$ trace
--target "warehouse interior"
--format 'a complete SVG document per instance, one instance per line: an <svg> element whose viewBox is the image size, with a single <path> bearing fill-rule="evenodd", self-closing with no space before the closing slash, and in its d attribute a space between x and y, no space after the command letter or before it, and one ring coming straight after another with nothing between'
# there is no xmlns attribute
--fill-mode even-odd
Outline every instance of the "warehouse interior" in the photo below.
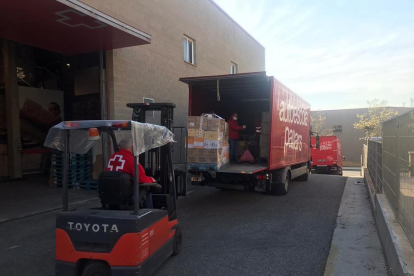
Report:
<svg viewBox="0 0 414 276"><path fill-rule="evenodd" d="M21 135L22 175L37 173L48 173L49 167L44 155L50 153L49 149L42 147L49 127L63 120L95 120L101 118L99 77L99 53L91 53L74 56L67 56L21 43L16 43L16 60L18 87L20 131ZM0 124L0 145L2 155L0 177L8 177L7 156L7 114L3 114ZM4 79L0 79L0 109L6 111L5 88ZM52 114L49 109L56 110L56 115Z"/></svg>
<svg viewBox="0 0 414 276"><path fill-rule="evenodd" d="M0 10L0 187L0 223L22 217L32 213L60 207L60 189L62 177L62 156L57 152L52 152L43 146L48 130L53 126L63 120L89 120L110 118L109 107L111 103L108 80L112 66L111 50L119 48L150 44L151 36L76 0L46 0L42 1L28 0L24 4L14 1L6 1ZM88 194L88 190L96 190L96 182L92 188L92 180L99 175L109 150L103 137L103 142L97 145L85 156L71 156L71 160L84 169L78 172L71 165L70 169L71 179L70 203L96 197L96 191ZM76 187L80 182L82 186L85 179L85 187Z"/></svg>
<svg viewBox="0 0 414 276"><path fill-rule="evenodd" d="M24 175L48 171L46 164L50 163L44 156L48 150L41 146L49 128L62 120L86 120L108 118L107 108L110 103L107 92L106 69L108 50L151 43L151 36L76 0L63 0L59 1L49 0L42 1L28 0L22 5L14 0L6 2L0 12L0 166L0 180L21 179Z"/></svg>

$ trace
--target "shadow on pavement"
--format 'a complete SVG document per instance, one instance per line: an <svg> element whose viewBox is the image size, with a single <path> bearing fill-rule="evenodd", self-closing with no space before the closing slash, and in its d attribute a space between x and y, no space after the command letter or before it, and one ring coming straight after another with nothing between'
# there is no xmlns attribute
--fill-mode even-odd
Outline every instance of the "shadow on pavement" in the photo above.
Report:
<svg viewBox="0 0 414 276"><path fill-rule="evenodd" d="M62 204L62 200L61 196L62 192L61 188L48 187L48 176L38 176L30 176L23 180L17 181L5 182L0 184L0 223L25 217L61 208ZM69 200L70 204L74 204L97 198L98 194L97 191L92 190L90 191L69 189Z"/></svg>

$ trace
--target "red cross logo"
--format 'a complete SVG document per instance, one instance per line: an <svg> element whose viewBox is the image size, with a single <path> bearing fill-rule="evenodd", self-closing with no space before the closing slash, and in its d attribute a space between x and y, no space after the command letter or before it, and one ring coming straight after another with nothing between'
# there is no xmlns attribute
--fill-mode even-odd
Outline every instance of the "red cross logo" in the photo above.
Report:
<svg viewBox="0 0 414 276"><path fill-rule="evenodd" d="M56 20L56 21L73 28L82 26L91 29L96 29L101 28L106 26L107 25L91 17L77 11L71 9L62 11L54 13L62 18Z"/></svg>
<svg viewBox="0 0 414 276"><path fill-rule="evenodd" d="M125 164L125 160L123 160L123 156L121 155L115 155L114 157L109 160L108 164L108 168L112 171L118 171L123 169ZM115 170L114 168L115 166Z"/></svg>

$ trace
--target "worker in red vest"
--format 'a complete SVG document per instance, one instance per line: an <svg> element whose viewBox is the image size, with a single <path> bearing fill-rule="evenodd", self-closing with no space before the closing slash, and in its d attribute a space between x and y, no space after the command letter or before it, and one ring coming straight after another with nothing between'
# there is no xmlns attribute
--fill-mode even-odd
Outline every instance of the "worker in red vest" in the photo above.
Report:
<svg viewBox="0 0 414 276"><path fill-rule="evenodd" d="M122 139L119 144L119 151L113 154L110 158L106 167L106 171L113 171L124 172L134 177L135 173L134 166L134 158L132 153L133 147L132 140L128 139ZM154 178L146 176L145 171L141 164L138 163L139 175L139 184L146 183L154 183L156 182ZM152 196L150 192L146 193L145 208L152 208Z"/></svg>
<svg viewBox="0 0 414 276"><path fill-rule="evenodd" d="M228 122L229 128L229 142L230 160L233 161L237 161L236 156L237 150L238 148L239 132L247 127L245 125L239 126L237 121L238 119L238 115L239 114L235 113L229 118Z"/></svg>
<svg viewBox="0 0 414 276"><path fill-rule="evenodd" d="M119 151L113 154L110 158L106 167L106 171L119 171L127 173L133 177L134 177L134 158L132 154L133 146L131 140L127 139L122 139L119 144ZM146 176L145 171L140 163L139 165L139 183L154 183L156 182L154 178Z"/></svg>

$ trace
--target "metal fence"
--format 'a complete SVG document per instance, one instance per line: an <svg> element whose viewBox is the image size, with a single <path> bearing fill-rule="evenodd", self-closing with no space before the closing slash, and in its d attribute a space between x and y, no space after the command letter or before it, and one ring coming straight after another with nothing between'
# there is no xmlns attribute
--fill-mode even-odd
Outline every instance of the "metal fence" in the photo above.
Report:
<svg viewBox="0 0 414 276"><path fill-rule="evenodd" d="M367 166L369 174L374 184L376 194L377 193L382 193L383 190L382 185L383 187L382 180L382 143L379 141L375 141L369 140L368 143L367 162Z"/></svg>
<svg viewBox="0 0 414 276"><path fill-rule="evenodd" d="M395 216L405 231L411 243L414 245L414 110L396 118L383 123L382 168L383 189L394 211Z"/></svg>

